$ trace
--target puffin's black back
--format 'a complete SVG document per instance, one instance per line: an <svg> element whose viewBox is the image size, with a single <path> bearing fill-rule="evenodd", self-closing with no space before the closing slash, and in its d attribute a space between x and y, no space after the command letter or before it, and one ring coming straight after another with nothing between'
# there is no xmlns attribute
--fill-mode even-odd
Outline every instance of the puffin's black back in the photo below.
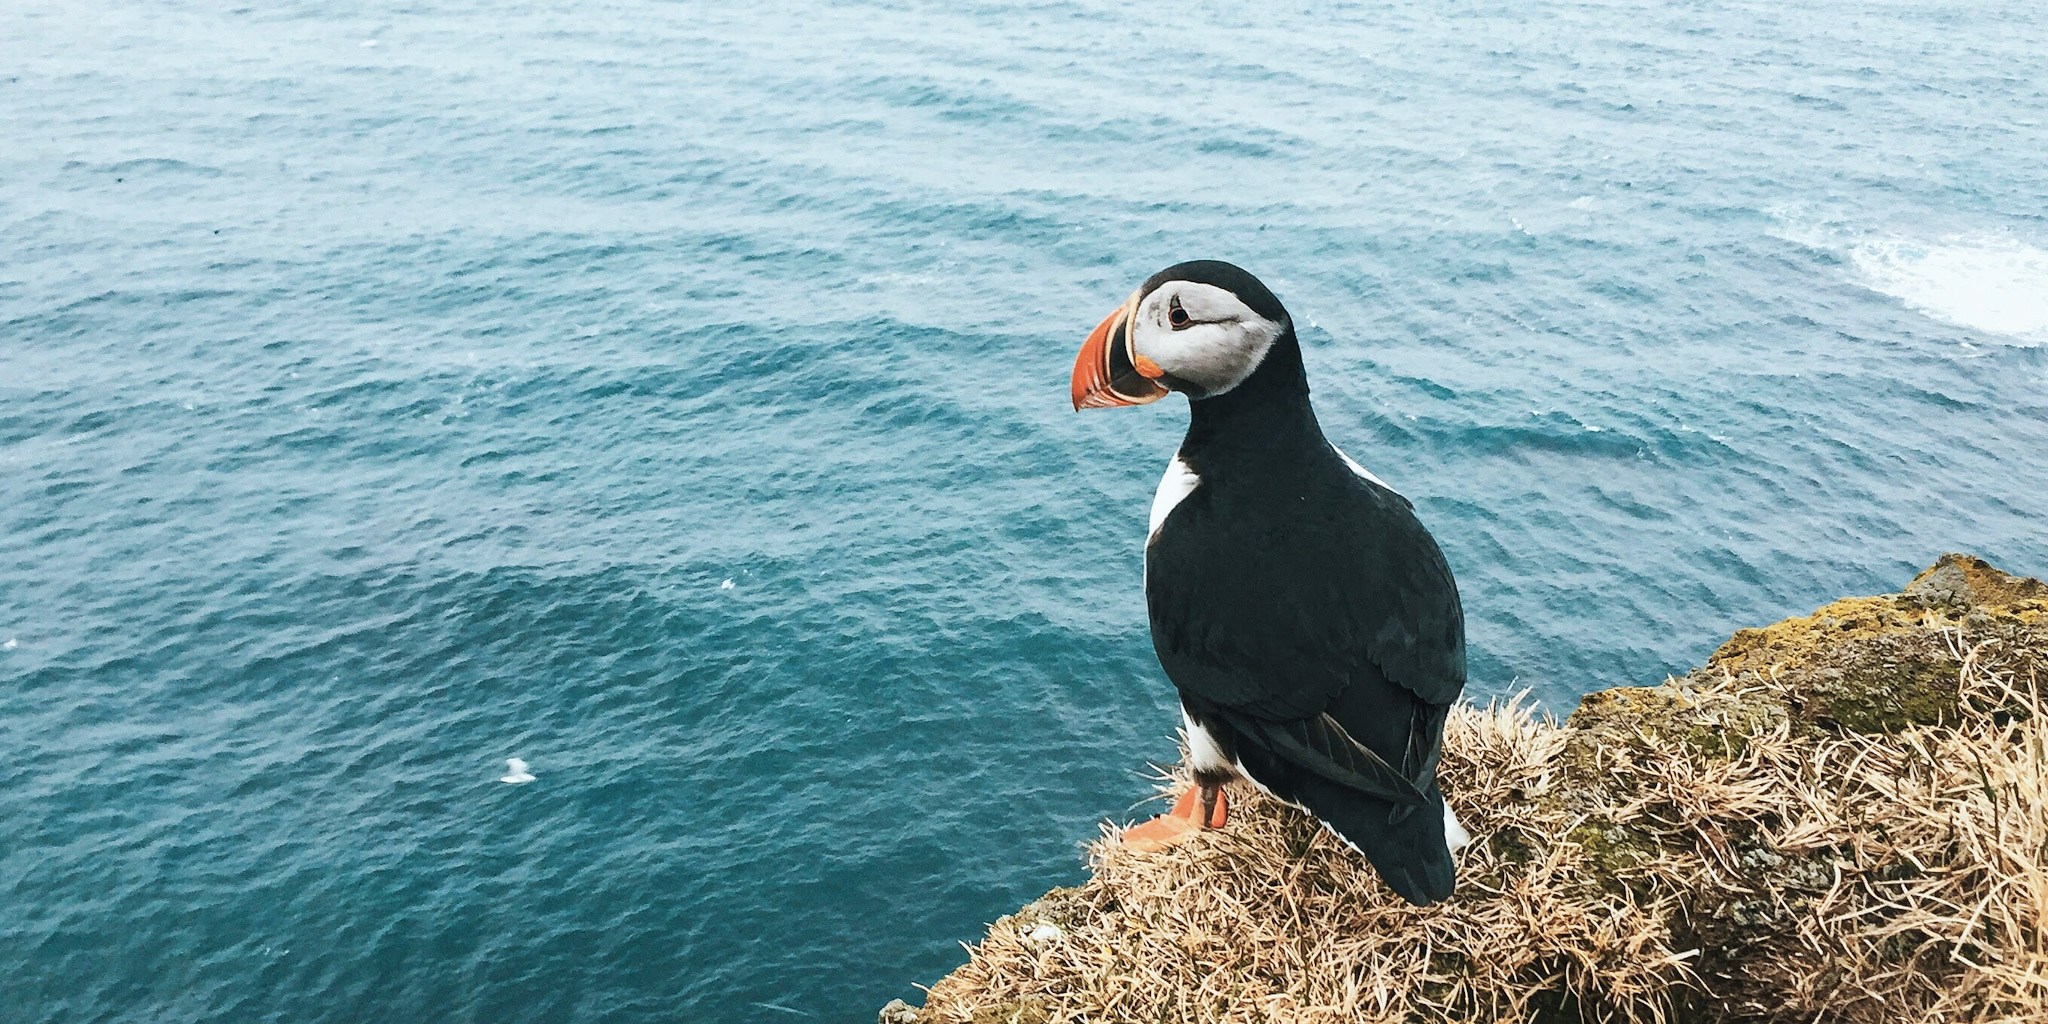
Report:
<svg viewBox="0 0 2048 1024"><path fill-rule="evenodd" d="M1443 898L1452 890L1452 863L1445 841L1442 798L1433 778L1444 718L1465 680L1463 618L1453 578L1440 550L1401 496L1358 475L1325 440L1309 405L1299 348L1290 327L1251 376L1225 395L1192 402L1191 426L1178 455L1201 481L1169 514L1147 547L1147 595L1155 650L1190 714L1234 754L1248 775L1279 796L1304 807L1364 853L1396 892L1419 905ZM1421 790L1421 805L1390 800L1316 761L1314 731L1325 716Z"/></svg>

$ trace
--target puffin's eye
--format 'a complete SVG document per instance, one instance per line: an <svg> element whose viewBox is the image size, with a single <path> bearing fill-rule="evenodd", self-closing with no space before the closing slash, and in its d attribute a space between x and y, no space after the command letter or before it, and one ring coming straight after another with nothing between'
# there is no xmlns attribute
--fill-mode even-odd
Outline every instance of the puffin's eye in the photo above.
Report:
<svg viewBox="0 0 2048 1024"><path fill-rule="evenodd" d="M1189 315L1182 307L1177 297L1170 298L1169 323L1176 329L1182 328L1188 325L1190 321Z"/></svg>

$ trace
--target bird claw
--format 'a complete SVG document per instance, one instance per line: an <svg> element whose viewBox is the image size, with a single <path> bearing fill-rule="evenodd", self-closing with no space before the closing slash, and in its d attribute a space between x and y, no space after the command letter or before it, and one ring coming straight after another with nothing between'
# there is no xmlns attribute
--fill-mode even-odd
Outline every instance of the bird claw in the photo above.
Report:
<svg viewBox="0 0 2048 1024"><path fill-rule="evenodd" d="M1157 852L1187 841L1202 830L1196 804L1202 793L1201 787L1191 787L1183 792L1170 812L1126 829L1122 835L1122 841L1127 847L1140 852ZM1208 828L1222 828L1227 819L1227 800L1222 790L1214 790L1216 795L1215 810L1207 824Z"/></svg>

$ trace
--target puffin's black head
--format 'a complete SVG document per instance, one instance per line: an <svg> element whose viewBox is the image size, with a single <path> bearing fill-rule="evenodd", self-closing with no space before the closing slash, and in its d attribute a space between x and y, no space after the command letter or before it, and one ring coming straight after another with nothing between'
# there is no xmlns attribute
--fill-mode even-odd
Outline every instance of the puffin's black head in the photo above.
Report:
<svg viewBox="0 0 2048 1024"><path fill-rule="evenodd" d="M1200 260L1178 264L1154 274L1092 332L1079 353L1071 381L1074 409L1137 405L1155 401L1171 391L1183 391L1196 400L1229 392L1256 371L1275 343L1291 331L1291 322L1283 306L1263 284L1243 269L1222 261Z"/></svg>

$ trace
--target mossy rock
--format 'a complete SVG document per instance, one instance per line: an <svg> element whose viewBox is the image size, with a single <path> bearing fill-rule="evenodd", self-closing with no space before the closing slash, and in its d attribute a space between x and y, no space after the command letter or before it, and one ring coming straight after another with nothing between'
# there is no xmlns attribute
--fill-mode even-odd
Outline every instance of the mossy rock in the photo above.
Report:
<svg viewBox="0 0 2048 1024"><path fill-rule="evenodd" d="M1732 678L1760 694L1756 699L1780 701L1795 725L1877 733L1953 721L1957 711L1958 636L2014 638L2048 626L2048 585L2037 579L2007 574L1972 556L1947 553L1897 594L1839 599L1806 616L1788 618L1765 628L1740 630L1712 654L1693 680Z"/></svg>
<svg viewBox="0 0 2048 1024"><path fill-rule="evenodd" d="M1997 569L1981 559L1968 555L1951 553L1942 555L1935 565L1917 575L1900 593L1930 606L1938 603L1964 607L2000 609L2015 615L2048 613L2048 585L2035 578L2014 576Z"/></svg>
<svg viewBox="0 0 2048 1024"><path fill-rule="evenodd" d="M1597 782L1604 774L1598 760L1631 751L1663 753L1675 748L1702 762L1730 759L1744 754L1749 738L1783 724L1789 716L1784 702L1762 693L1731 699L1723 693L1704 693L1697 679L1674 679L1658 687L1621 687L1588 694L1566 722L1572 734L1563 756L1566 769L1585 782Z"/></svg>
<svg viewBox="0 0 2048 1024"><path fill-rule="evenodd" d="M1802 720L1860 732L1895 731L1909 725L1936 725L1954 722L1958 708L1957 680L1961 663L1948 648L1946 639L1929 629L1865 638L1828 651L1813 664L1803 667L1796 682L1796 712Z"/></svg>
<svg viewBox="0 0 2048 1024"><path fill-rule="evenodd" d="M1026 999L979 1008L972 1015L972 1024L1047 1024L1051 1016L1045 1001L1041 999Z"/></svg>
<svg viewBox="0 0 2048 1024"><path fill-rule="evenodd" d="M1082 917L1092 912L1092 907L1084 900L1081 887L1064 887L1054 889L1005 918L1021 933L1029 933L1033 928L1046 924L1061 928L1069 927Z"/></svg>
<svg viewBox="0 0 2048 1024"><path fill-rule="evenodd" d="M1658 840L1640 830L1604 821L1587 821L1572 830L1569 836L1588 856L1604 888L1612 890L1625 886L1624 879L1660 854Z"/></svg>
<svg viewBox="0 0 2048 1024"><path fill-rule="evenodd" d="M1806 616L1791 617L1766 627L1739 630L1709 657L1706 667L1733 675L1750 671L1766 676L1789 669L1796 670L1833 651L1862 640L1932 629L1924 609L1917 599L1902 601L1899 595L1845 598L1831 603Z"/></svg>

